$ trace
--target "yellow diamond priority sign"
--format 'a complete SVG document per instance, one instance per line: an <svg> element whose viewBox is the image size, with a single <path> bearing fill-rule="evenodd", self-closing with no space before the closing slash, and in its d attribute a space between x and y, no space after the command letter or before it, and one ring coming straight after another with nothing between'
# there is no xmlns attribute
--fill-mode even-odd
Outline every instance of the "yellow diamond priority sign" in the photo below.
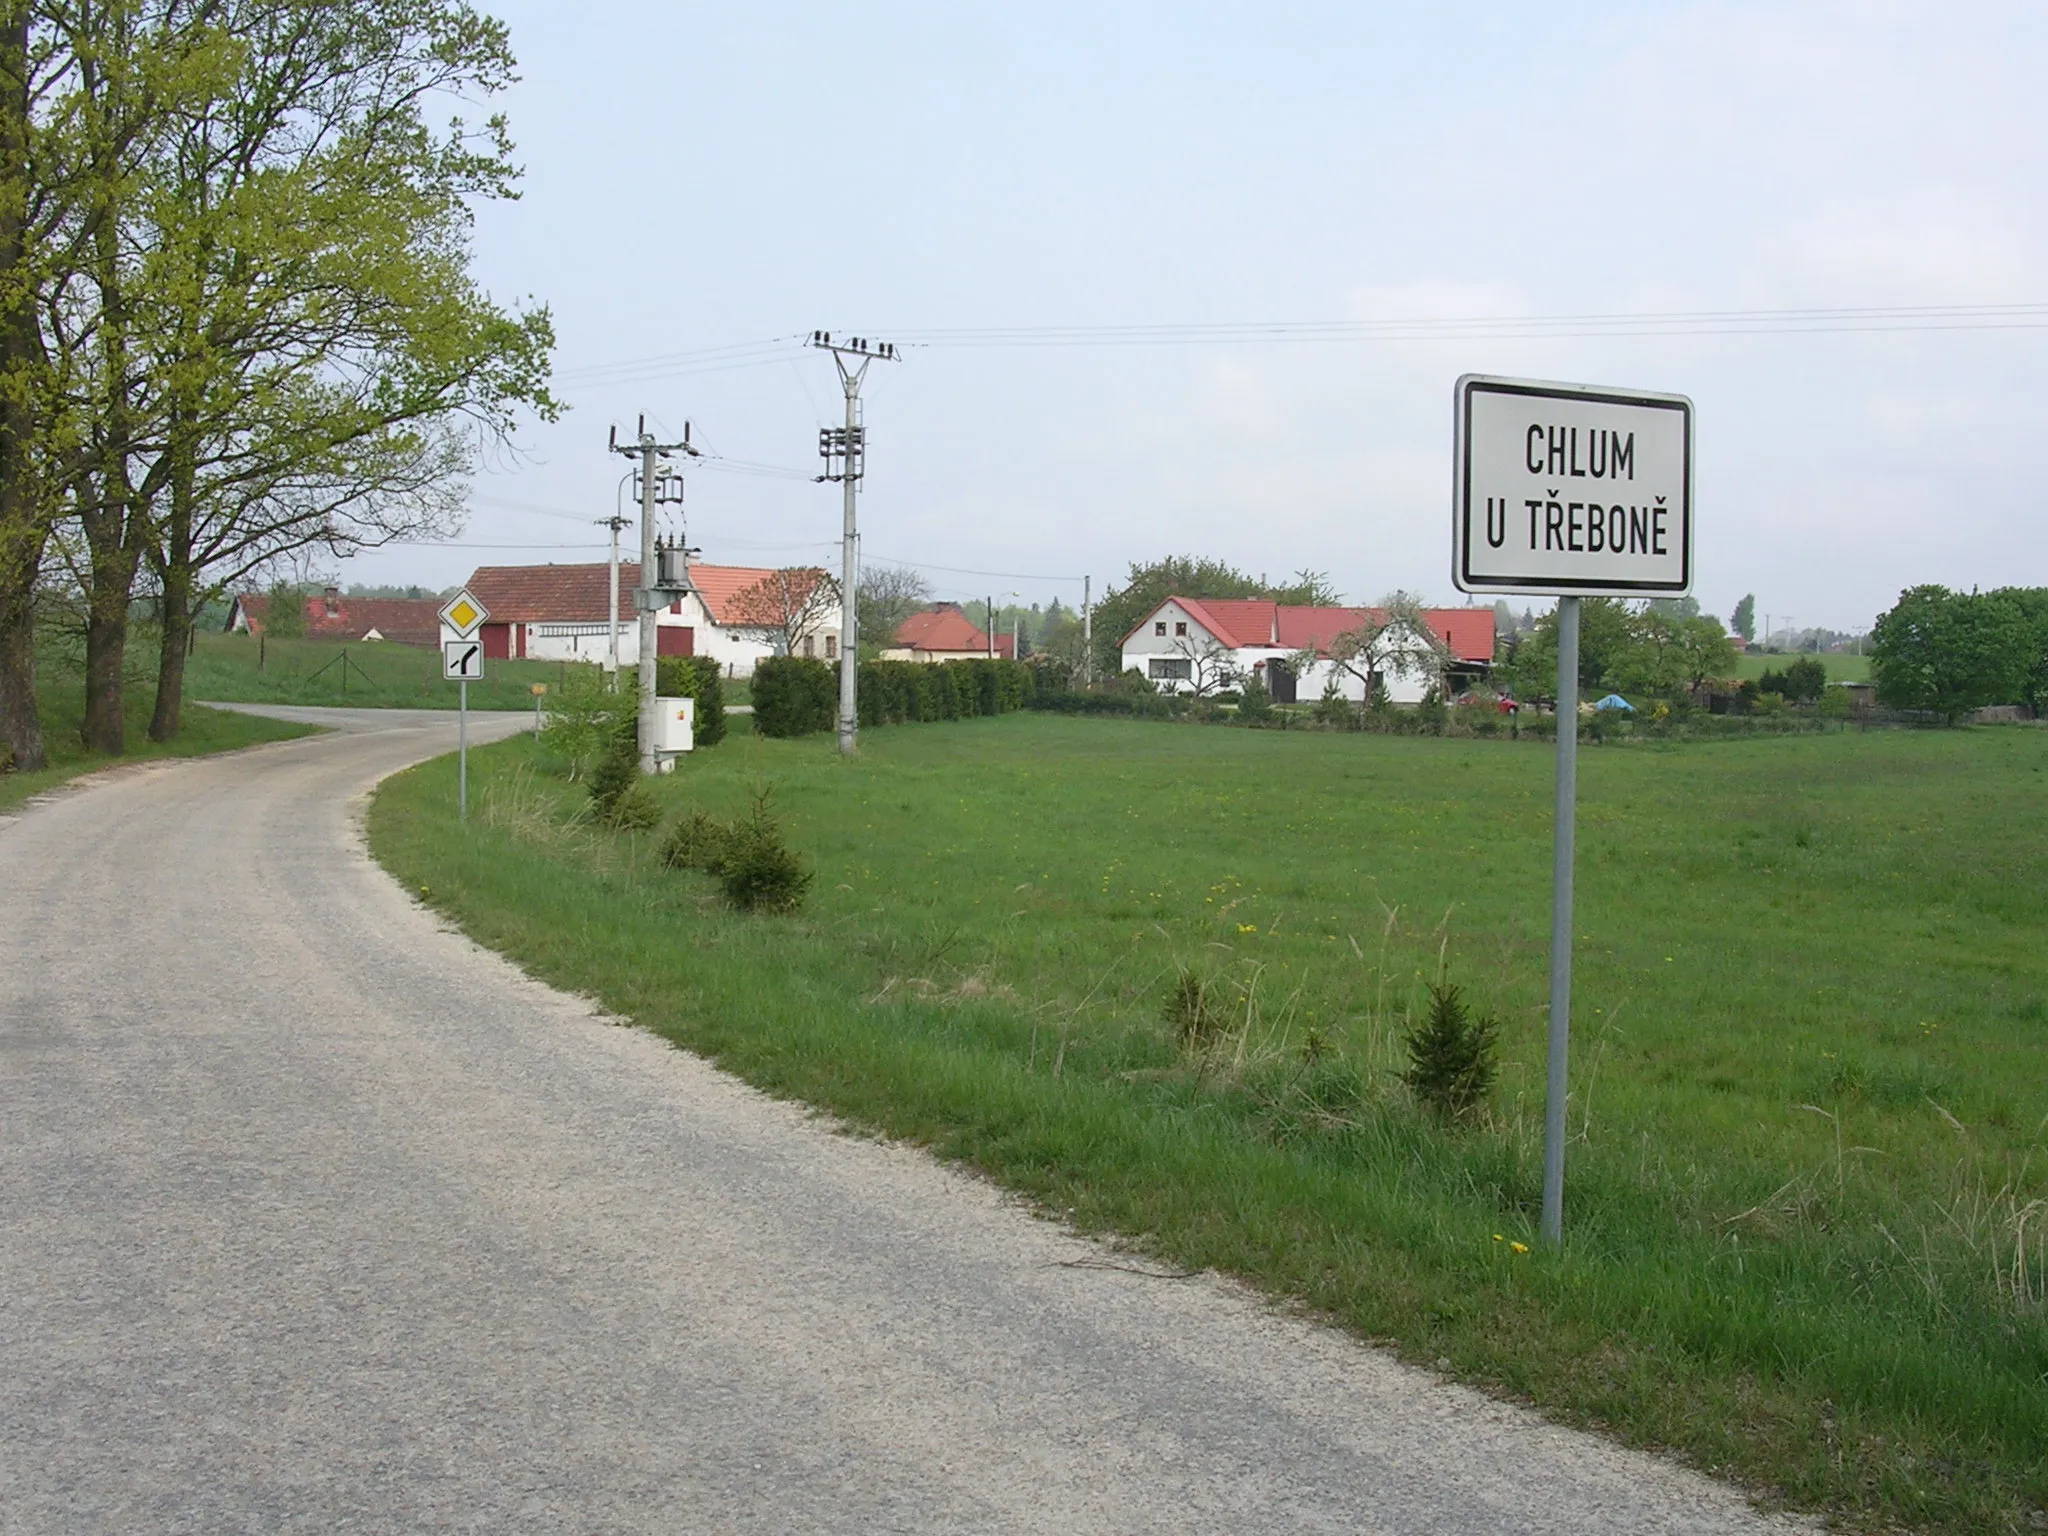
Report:
<svg viewBox="0 0 2048 1536"><path fill-rule="evenodd" d="M459 639L468 640L488 617L488 611L465 589L456 593L439 611L440 622Z"/></svg>

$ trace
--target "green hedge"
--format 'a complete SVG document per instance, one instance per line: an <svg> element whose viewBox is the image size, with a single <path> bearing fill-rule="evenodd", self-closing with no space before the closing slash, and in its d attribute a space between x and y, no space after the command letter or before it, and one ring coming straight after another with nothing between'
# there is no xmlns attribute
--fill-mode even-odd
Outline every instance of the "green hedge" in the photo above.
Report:
<svg viewBox="0 0 2048 1536"><path fill-rule="evenodd" d="M753 723L756 734L774 737L793 737L835 729L838 691L836 669L817 659L777 656L757 662L752 679Z"/></svg>
<svg viewBox="0 0 2048 1536"><path fill-rule="evenodd" d="M1030 705L1038 694L1038 677L1032 668L1009 660L966 660L933 664L872 660L858 666L859 721L863 727L969 718L1010 712ZM812 659L776 657L758 663L753 677L754 725L757 733L770 736L797 736L836 728L837 667Z"/></svg>
<svg viewBox="0 0 2048 1536"><path fill-rule="evenodd" d="M1037 692L1033 669L1009 660L965 660L933 664L898 661L870 661L859 667L859 713L862 726L959 719L1010 712L1025 706Z"/></svg>
<svg viewBox="0 0 2048 1536"><path fill-rule="evenodd" d="M686 697L695 699L694 742L697 747L713 747L725 738L727 729L723 699L723 680L720 665L710 657L668 657L657 658L657 694L662 697Z"/></svg>

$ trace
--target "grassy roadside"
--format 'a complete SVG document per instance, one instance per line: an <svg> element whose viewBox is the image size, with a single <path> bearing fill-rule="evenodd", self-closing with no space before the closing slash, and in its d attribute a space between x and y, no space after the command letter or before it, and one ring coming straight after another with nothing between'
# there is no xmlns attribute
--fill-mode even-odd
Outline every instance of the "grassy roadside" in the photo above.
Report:
<svg viewBox="0 0 2048 1536"><path fill-rule="evenodd" d="M658 786L666 807L733 811L755 779L772 778L793 839L819 871L811 908L795 919L748 919L723 910L700 877L661 871L650 838L600 835L575 819L580 798L523 739L473 755L473 823L454 825L452 767L435 762L386 783L371 811L372 846L406 885L547 980L587 993L758 1083L959 1158L1094 1229L1120 1231L1162 1255L1243 1275L1424 1362L1640 1444L1658 1445L1854 1529L2029 1530L2048 1502L2048 1294L2042 1289L2048 1014L2038 936L2048 883L2031 851L2048 841L2048 743L2032 732L1874 733L1585 754L1582 765L1579 974L1568 1251L1528 1251L1539 1183L1549 754L1508 743L1256 733L1015 716L869 733L856 763L838 762L826 742L737 737ZM1423 979L1443 969L1504 1020L1505 1063L1489 1125L1448 1133L1417 1113L1398 1081L1399 1035ZM1191 1048L1162 1019L1162 999L1185 969L1215 988L1215 1027Z"/></svg>
<svg viewBox="0 0 2048 1536"><path fill-rule="evenodd" d="M131 689L127 703L128 753L118 758L88 753L78 739L84 706L78 679L59 675L43 682L38 697L50 767L32 773L14 772L0 774L0 812L8 811L26 799L82 774L128 762L207 755L313 733L318 728L186 704L179 736L167 745L151 742L146 735L152 701L148 689Z"/></svg>

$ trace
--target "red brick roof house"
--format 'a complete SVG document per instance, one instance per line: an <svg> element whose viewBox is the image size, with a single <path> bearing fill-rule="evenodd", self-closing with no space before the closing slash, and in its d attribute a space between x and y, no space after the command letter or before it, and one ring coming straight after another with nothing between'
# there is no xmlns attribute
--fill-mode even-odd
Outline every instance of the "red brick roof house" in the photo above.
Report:
<svg viewBox="0 0 2048 1536"><path fill-rule="evenodd" d="M970 621L958 604L937 603L909 617L897 629L892 647L881 652L883 659L925 662L987 658L1014 659L1014 634L990 635Z"/></svg>
<svg viewBox="0 0 2048 1536"><path fill-rule="evenodd" d="M439 642L438 599L392 599L347 597L331 586L322 595L303 598L305 636L310 639L342 642L359 641L382 641L433 648ZM226 626L227 631L263 634L270 601L268 595L242 594L232 600Z"/></svg>
<svg viewBox="0 0 2048 1536"><path fill-rule="evenodd" d="M1426 608L1419 615L1429 634L1414 634L1395 624L1376 641L1372 656L1344 664L1331 656L1333 642L1364 627L1388 624L1384 608L1286 605L1256 599L1199 599L1176 596L1167 599L1135 626L1122 643L1123 667L1140 671L1164 691L1207 693L1257 675L1280 701L1318 697L1332 680L1341 696L1363 700L1367 674L1377 675L1388 697L1396 702L1417 703L1433 685L1447 693L1486 674L1495 655L1495 622L1492 608Z"/></svg>
<svg viewBox="0 0 2048 1536"><path fill-rule="evenodd" d="M719 661L729 676L748 677L758 659L784 651L827 659L837 657L840 618L836 589L822 571L695 564L690 567L692 590L657 614L657 655L706 655ZM486 657L523 657L608 663L611 649L608 613L610 566L597 564L480 567L472 574L467 587L490 615L482 631ZM621 562L618 571L618 655L622 667L638 665L638 626L632 594L640 579L638 562Z"/></svg>

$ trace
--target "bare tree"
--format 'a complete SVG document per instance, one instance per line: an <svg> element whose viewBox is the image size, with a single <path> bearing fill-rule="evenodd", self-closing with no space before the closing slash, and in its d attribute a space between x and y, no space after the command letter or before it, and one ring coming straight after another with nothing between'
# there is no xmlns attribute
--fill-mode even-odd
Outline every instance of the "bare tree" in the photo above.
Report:
<svg viewBox="0 0 2048 1536"><path fill-rule="evenodd" d="M1213 637L1205 633L1199 636L1182 636L1174 641L1174 652L1189 662L1190 670L1188 679L1191 695L1197 699L1224 689L1237 682L1240 673L1231 651Z"/></svg>
<svg viewBox="0 0 2048 1536"><path fill-rule="evenodd" d="M1441 692L1447 671L1454 658L1448 645L1429 623L1418 597L1396 590L1368 613L1364 623L1333 638L1328 649L1331 662L1363 683L1366 702L1371 703L1389 678L1406 676L1420 678Z"/></svg>
<svg viewBox="0 0 2048 1536"><path fill-rule="evenodd" d="M840 586L827 572L817 568L785 568L771 572L737 594L728 607L727 626L739 634L768 644L776 655L798 655L807 639L815 641L837 614L840 603Z"/></svg>
<svg viewBox="0 0 2048 1536"><path fill-rule="evenodd" d="M922 573L906 567L875 565L861 570L858 591L857 613L860 643L865 650L881 650L891 646L901 625L930 601L930 585Z"/></svg>

